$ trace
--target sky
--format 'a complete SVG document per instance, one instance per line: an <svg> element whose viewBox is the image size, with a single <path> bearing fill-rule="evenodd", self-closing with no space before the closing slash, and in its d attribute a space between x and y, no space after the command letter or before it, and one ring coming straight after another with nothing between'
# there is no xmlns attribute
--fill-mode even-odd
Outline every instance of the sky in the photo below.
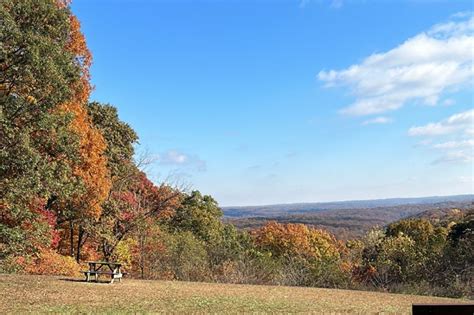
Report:
<svg viewBox="0 0 474 315"><path fill-rule="evenodd" d="M152 163L146 166L146 173L157 183L167 181L212 195L222 206L249 205L462 194L473 193L474 139L474 65L474 23L472 1L439 1L257 0L167 0L75 0L71 8L79 18L94 60L91 73L95 89L91 99L117 106L121 119L131 125L141 138L136 157L146 156Z"/></svg>

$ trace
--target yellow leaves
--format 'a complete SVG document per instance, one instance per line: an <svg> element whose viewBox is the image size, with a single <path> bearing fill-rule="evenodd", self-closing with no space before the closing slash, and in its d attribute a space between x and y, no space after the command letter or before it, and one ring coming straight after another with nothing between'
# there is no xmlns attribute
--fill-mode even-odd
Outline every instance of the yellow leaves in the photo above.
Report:
<svg viewBox="0 0 474 315"><path fill-rule="evenodd" d="M11 84L5 83L1 84L0 85L0 97L10 95L11 93L15 93L21 95L21 93L19 93L13 88ZM29 103L33 105L36 105L38 102L38 100L34 97L30 95L27 95L27 96L23 98Z"/></svg>
<svg viewBox="0 0 474 315"><path fill-rule="evenodd" d="M116 260L120 262L125 265L125 268L130 268L132 264L133 258L133 251L138 245L138 241L132 238L127 238L127 239L120 241L117 245L115 255L116 253Z"/></svg>
<svg viewBox="0 0 474 315"><path fill-rule="evenodd" d="M10 89L8 85L9 84L0 84L0 96L3 96L7 95Z"/></svg>
<svg viewBox="0 0 474 315"><path fill-rule="evenodd" d="M327 257L338 257L341 244L331 235L327 232L321 230L310 228L302 224L282 224L275 222L270 222L261 228L252 232L257 245L271 250L280 255L288 254L289 255L299 255L321 259Z"/></svg>
<svg viewBox="0 0 474 315"><path fill-rule="evenodd" d="M37 99L34 97L29 95L26 97L26 101L31 104L34 105L38 104L37 103Z"/></svg>

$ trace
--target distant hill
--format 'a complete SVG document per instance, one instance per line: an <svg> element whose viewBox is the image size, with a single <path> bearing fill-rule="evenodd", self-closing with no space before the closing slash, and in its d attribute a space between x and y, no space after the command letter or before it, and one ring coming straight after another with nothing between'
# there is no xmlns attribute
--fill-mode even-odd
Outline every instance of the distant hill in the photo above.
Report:
<svg viewBox="0 0 474 315"><path fill-rule="evenodd" d="M431 205L450 202L459 203L474 203L474 194L466 194L468 195L439 196L412 198L393 198L387 199L365 200L342 201L318 203L304 203L280 204L260 206L249 206L223 207L224 216L228 218L257 217L274 217L284 215L305 214L328 210L359 209L368 209L386 207L390 207L406 205Z"/></svg>
<svg viewBox="0 0 474 315"><path fill-rule="evenodd" d="M458 210L464 212L474 208L474 195L465 195L461 196L417 198L404 198L362 201L350 201L327 203L280 205L252 207L238 207L224 209L225 216L224 221L232 224L241 229L252 229L257 228L272 220L282 223L300 223L327 230L333 233L340 239L348 239L362 236L374 226L382 227L392 222L408 217L438 219L455 212Z"/></svg>
<svg viewBox="0 0 474 315"><path fill-rule="evenodd" d="M408 217L408 218L421 219L426 219L436 223L441 222L451 221L459 219L461 217L468 215L474 215L474 206L467 208L437 208L424 211Z"/></svg>

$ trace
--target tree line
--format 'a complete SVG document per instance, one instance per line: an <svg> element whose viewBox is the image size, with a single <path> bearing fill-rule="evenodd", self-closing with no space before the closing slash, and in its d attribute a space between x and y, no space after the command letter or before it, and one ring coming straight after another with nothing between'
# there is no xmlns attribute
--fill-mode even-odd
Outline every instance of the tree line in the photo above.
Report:
<svg viewBox="0 0 474 315"><path fill-rule="evenodd" d="M148 178L134 159L138 135L129 125L120 120L116 108L111 105L89 101L91 90L89 69L92 59L78 20L72 13L67 0L1 0L0 8L0 272L77 275L82 261L102 259L122 261L131 276L140 278L327 287L383 290L452 296L472 296L473 264L473 213L453 213L448 220L433 222L423 219L402 220L369 232L361 238L342 241L329 232L300 224L270 222L263 226L249 231L238 230L231 224L223 223L221 210L214 199L197 191L188 192L164 183L157 185Z"/></svg>

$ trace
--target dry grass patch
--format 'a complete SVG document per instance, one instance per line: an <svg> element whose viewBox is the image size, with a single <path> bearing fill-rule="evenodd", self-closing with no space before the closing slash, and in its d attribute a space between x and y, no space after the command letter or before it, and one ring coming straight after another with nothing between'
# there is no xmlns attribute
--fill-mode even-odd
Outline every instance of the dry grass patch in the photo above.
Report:
<svg viewBox="0 0 474 315"><path fill-rule="evenodd" d="M18 275L0 275L0 291L2 295L0 302L0 313L46 312L61 313L171 313L189 313L193 312L204 313L334 313L342 314L349 313L401 313L410 314L411 303L467 303L471 301L453 299L371 292L312 288L263 286L199 283L160 281L147 281L126 279L121 283L114 284L96 283L88 283L57 277Z"/></svg>

